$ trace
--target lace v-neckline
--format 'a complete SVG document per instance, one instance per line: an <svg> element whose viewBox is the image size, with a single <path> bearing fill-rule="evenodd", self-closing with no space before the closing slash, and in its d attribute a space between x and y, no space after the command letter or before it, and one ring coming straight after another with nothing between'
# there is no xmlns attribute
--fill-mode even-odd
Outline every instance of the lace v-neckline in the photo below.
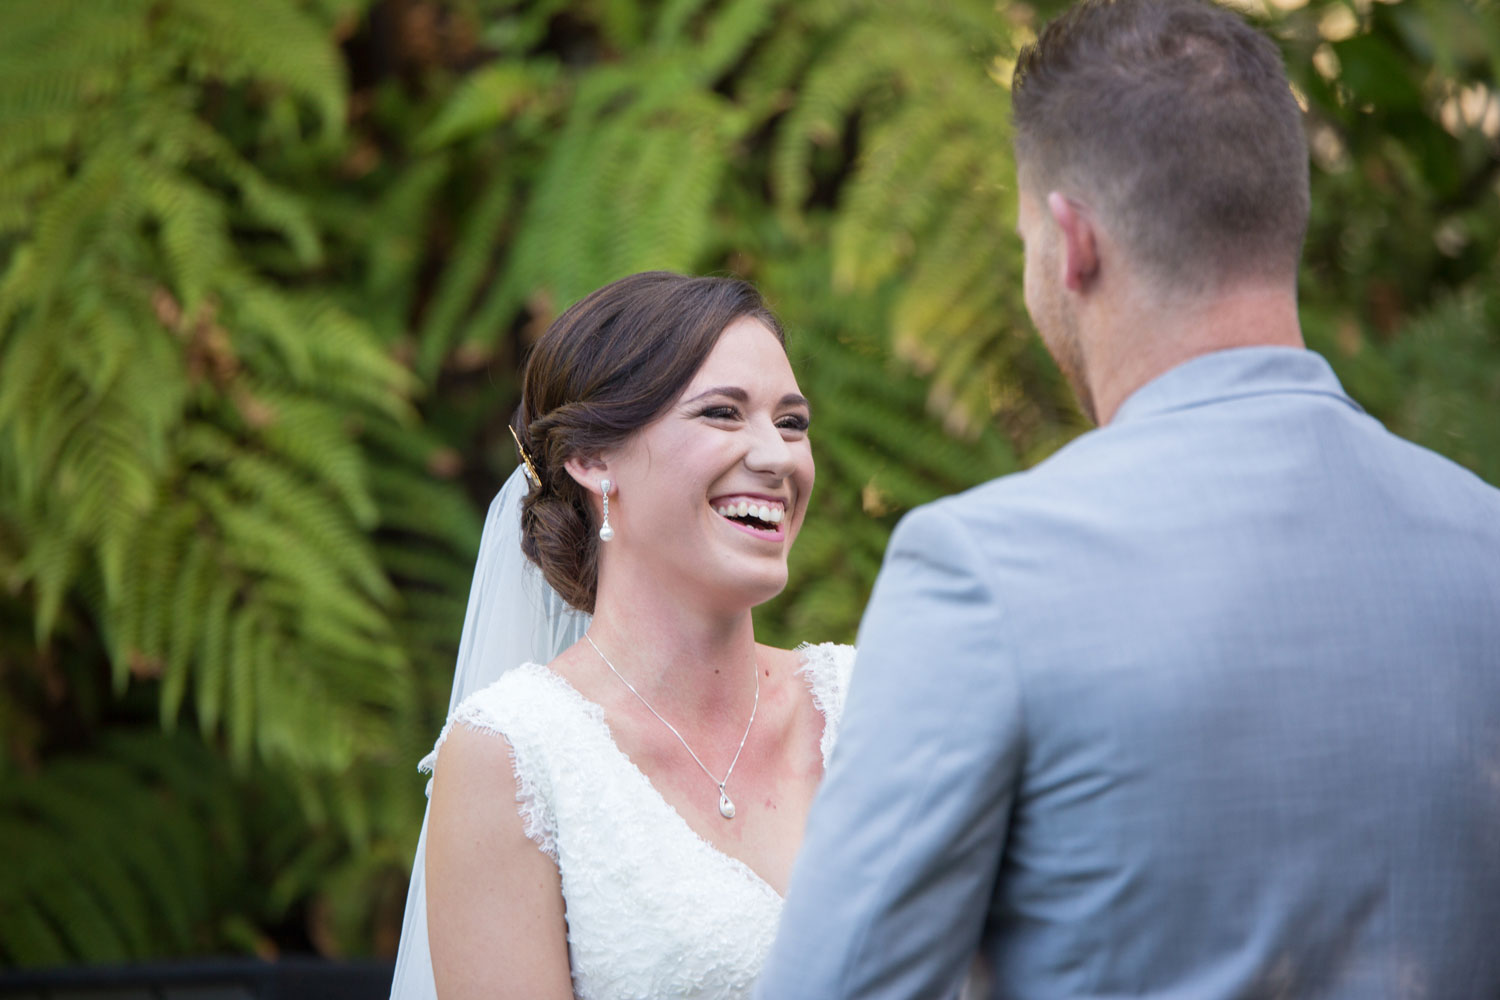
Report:
<svg viewBox="0 0 1500 1000"><path fill-rule="evenodd" d="M560 692L575 702L584 715L595 723L609 749L629 773L633 774L648 792L648 800L658 804L686 834L713 855L773 897L779 903L784 902L784 896L763 876L745 861L727 852L702 835L662 794L652 781L617 743L607 721L603 707L584 696L564 677L544 665L532 663L528 666L555 682ZM828 716L809 675L807 681L815 706L823 717L824 733L828 728ZM801 656L798 672L805 672L810 665L809 657L813 647L804 644L797 649Z"/></svg>

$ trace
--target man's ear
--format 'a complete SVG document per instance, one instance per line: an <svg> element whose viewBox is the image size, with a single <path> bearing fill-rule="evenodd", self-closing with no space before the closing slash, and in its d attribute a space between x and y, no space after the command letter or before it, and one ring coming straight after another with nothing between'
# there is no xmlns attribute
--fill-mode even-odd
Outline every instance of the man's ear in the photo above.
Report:
<svg viewBox="0 0 1500 1000"><path fill-rule="evenodd" d="M600 484L602 480L609 478L608 464L602 457L574 455L565 461L564 466L569 475L585 490L597 496L603 493Z"/></svg>
<svg viewBox="0 0 1500 1000"><path fill-rule="evenodd" d="M1053 191L1047 195L1047 207L1060 232L1062 244L1057 264L1061 269L1060 278L1064 287L1075 293L1087 291L1098 274L1100 265L1097 240L1093 222L1080 205L1059 192Z"/></svg>

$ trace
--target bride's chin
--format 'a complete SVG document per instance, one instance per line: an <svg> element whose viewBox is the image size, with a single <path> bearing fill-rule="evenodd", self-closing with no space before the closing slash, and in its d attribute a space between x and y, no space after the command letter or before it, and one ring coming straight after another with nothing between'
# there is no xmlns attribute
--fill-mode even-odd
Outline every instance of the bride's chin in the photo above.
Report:
<svg viewBox="0 0 1500 1000"><path fill-rule="evenodd" d="M720 581L717 586L705 585L701 592L706 598L711 594L710 602L721 607L732 607L737 610L753 608L774 599L785 590L789 578L784 564L778 572L768 570L753 574L740 573L732 581Z"/></svg>
<svg viewBox="0 0 1500 1000"><path fill-rule="evenodd" d="M788 581L788 576L784 569L775 579L768 579L763 587L759 588L757 592L750 597L750 606L754 607L768 602L779 596L786 588Z"/></svg>

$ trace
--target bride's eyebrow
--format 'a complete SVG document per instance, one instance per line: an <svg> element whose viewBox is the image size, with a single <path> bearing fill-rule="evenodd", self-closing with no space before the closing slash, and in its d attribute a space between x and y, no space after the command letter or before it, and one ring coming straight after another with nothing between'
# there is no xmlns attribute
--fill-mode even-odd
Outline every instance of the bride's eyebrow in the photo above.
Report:
<svg viewBox="0 0 1500 1000"><path fill-rule="evenodd" d="M684 405L688 405L711 396L720 396L729 398L741 403L748 403L749 397L748 393L742 388L733 386L718 386L706 390L691 398L684 400Z"/></svg>
<svg viewBox="0 0 1500 1000"><path fill-rule="evenodd" d="M690 405L709 396L720 396L732 399L743 404L748 403L750 395L743 389L736 386L718 386L706 390L691 398L684 400L683 405ZM810 410L810 403L805 397L797 393L788 393L779 400L778 408L784 408L794 406L799 406Z"/></svg>

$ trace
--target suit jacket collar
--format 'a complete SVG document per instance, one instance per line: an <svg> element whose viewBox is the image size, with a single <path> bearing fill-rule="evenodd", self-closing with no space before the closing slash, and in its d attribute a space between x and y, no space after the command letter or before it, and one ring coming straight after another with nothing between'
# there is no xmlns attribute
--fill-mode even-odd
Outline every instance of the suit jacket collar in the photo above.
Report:
<svg viewBox="0 0 1500 1000"><path fill-rule="evenodd" d="M1320 355L1305 349L1268 346L1226 349L1194 358L1167 371L1131 394L1117 410L1109 426L1167 412L1251 396L1286 393L1323 395L1334 398L1360 412L1364 411L1346 393L1326 360Z"/></svg>

